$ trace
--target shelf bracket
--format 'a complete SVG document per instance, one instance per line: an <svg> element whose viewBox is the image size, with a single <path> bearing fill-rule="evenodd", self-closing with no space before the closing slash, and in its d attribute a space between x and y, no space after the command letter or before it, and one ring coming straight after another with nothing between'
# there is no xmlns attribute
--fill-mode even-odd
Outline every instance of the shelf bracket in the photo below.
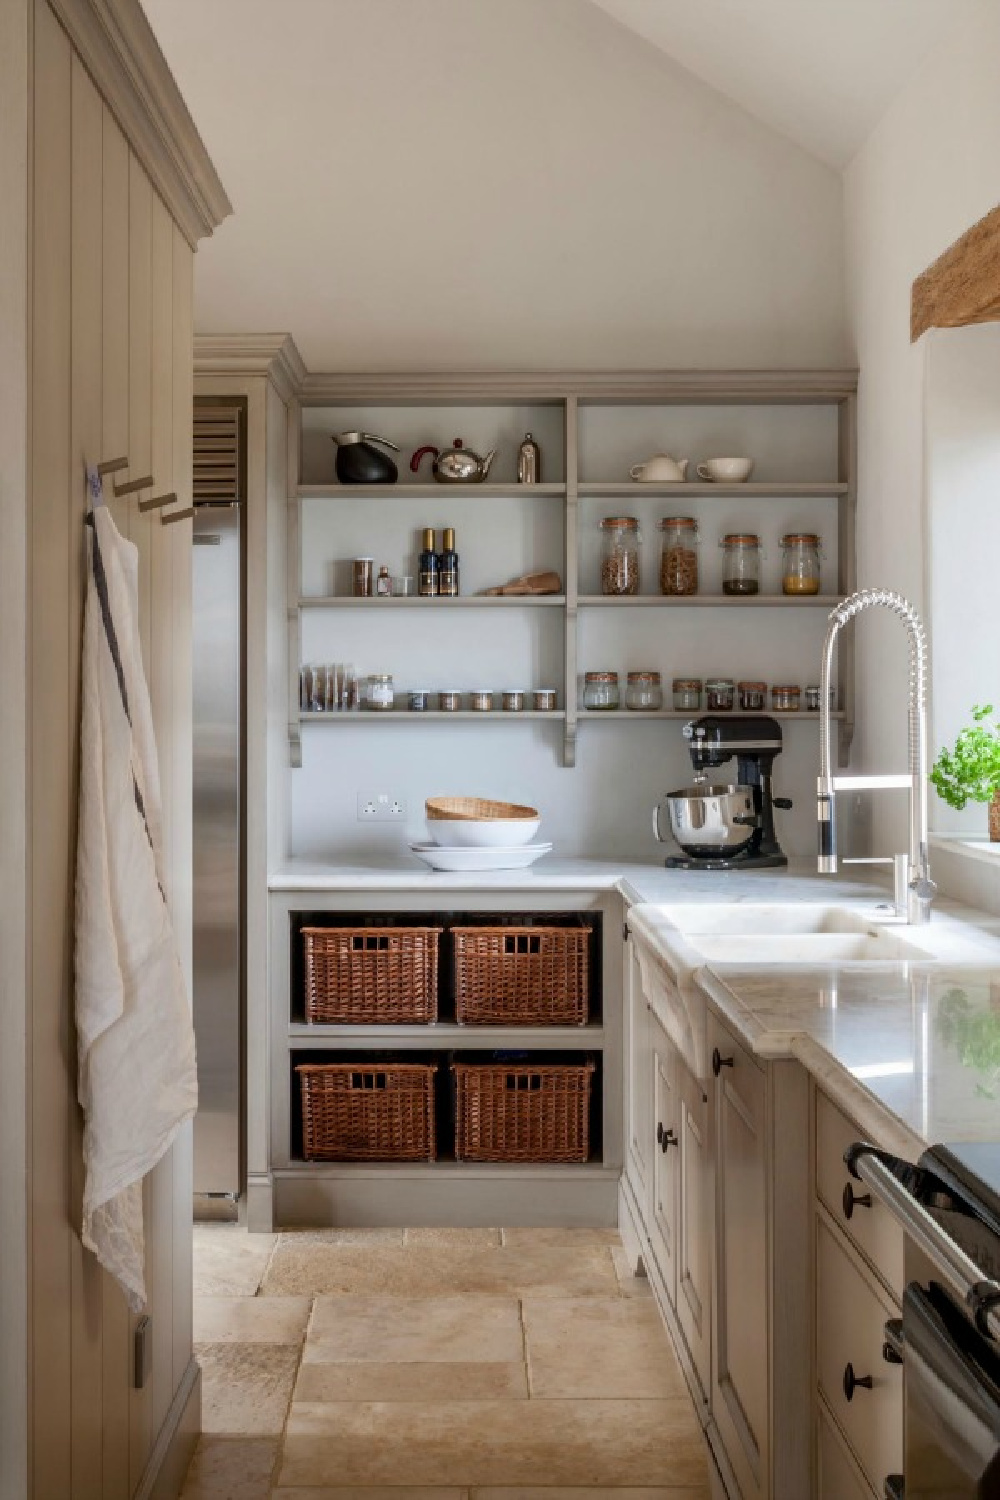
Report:
<svg viewBox="0 0 1000 1500"><path fill-rule="evenodd" d="M577 718L567 713L564 730L562 766L566 768L573 768L576 764Z"/></svg>
<svg viewBox="0 0 1000 1500"><path fill-rule="evenodd" d="M299 722L290 722L288 728L289 752L289 764L294 769L302 768L302 761L301 731Z"/></svg>

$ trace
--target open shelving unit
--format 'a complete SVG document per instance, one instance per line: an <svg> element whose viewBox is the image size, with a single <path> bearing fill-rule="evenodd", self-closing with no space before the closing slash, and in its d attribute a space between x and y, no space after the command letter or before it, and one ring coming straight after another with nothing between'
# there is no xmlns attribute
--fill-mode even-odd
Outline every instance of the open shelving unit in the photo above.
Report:
<svg viewBox="0 0 1000 1500"><path fill-rule="evenodd" d="M441 375L308 375L292 409L288 500L289 736L292 765L301 764L302 725L352 723L375 729L388 724L548 722L558 733L561 764L575 765L578 730L597 719L622 725L646 719L688 719L688 713L587 713L580 705L581 631L620 611L674 611L671 620L712 618L704 611L743 611L716 627L718 635L781 609L827 612L855 588L856 448L856 371L670 372L605 374ZM303 619L324 611L371 613L479 611L527 612L539 630L559 629L561 669L556 682L562 700L556 712L307 713L298 704ZM365 504L375 529L381 504L412 501L431 509L445 500L460 502L455 517L463 528L503 507L555 506L562 523L560 569L565 591L553 596L364 599L303 585L304 509L311 505ZM592 523L602 502L616 510L627 509L651 519L650 503L684 502L706 530L717 518L721 527L733 525L732 506L739 501L742 524L759 530L800 510L823 519L802 529L819 529L836 561L826 565L823 594L787 597L773 588L751 597L728 597L710 587L692 596L605 596L593 592ZM504 434L494 472L510 465L517 440L527 427L542 433L543 465L556 479L528 487L499 472L482 484L448 485L411 480L401 453L400 481L393 485L356 486L319 479L318 471L333 472L331 431L348 427L402 434L401 448L424 441L427 430L474 429L469 447L483 447L475 431L477 417ZM728 429L749 433L742 451L755 453L754 424L770 435L752 480L744 484L640 483L618 477L646 453L634 437L652 408L661 426L676 414L727 412ZM850 629L841 635L838 652L838 762L846 765L854 730L854 643ZM826 423L814 452L802 443L801 478L795 466L796 430L785 418L792 408L813 433ZM646 588L658 578L658 535L645 536ZM478 539L466 529L460 543L464 564L474 553ZM555 564L555 559L524 555L521 572ZM800 683L815 679L818 668L813 658L801 664ZM786 722L808 723L819 715L802 712L776 716ZM468 686L477 686L475 662L469 661ZM782 452L781 424L791 440Z"/></svg>

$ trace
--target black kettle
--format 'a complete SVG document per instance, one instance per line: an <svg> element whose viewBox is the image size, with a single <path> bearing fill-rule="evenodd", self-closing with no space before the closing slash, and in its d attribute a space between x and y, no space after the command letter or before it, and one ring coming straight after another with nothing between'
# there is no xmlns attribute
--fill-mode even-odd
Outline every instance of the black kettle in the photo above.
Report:
<svg viewBox="0 0 1000 1500"><path fill-rule="evenodd" d="M392 484L398 480L398 469L392 459L371 445L375 442L399 452L398 446L390 441L369 433L357 431L350 431L332 435L337 448L335 470L338 480L345 484Z"/></svg>

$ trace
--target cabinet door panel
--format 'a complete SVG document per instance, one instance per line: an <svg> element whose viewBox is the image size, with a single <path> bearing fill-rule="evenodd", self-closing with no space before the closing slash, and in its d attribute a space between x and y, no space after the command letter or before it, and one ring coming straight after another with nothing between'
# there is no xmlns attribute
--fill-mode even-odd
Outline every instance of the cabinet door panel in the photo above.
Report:
<svg viewBox="0 0 1000 1500"><path fill-rule="evenodd" d="M766 1079L749 1054L710 1016L708 1042L733 1064L722 1069L714 1084L715 1237L716 1261L713 1354L713 1412L745 1500L766 1494L768 1442L768 1328L765 1135Z"/></svg>
<svg viewBox="0 0 1000 1500"><path fill-rule="evenodd" d="M817 1500L873 1500L874 1492L868 1485L843 1442L824 1406L820 1403L817 1422Z"/></svg>
<svg viewBox="0 0 1000 1500"><path fill-rule="evenodd" d="M902 1228L885 1207L867 1191L864 1185L852 1178L844 1162L845 1149L865 1134L821 1092L816 1093L816 1176L817 1192L842 1230L867 1258L895 1298L900 1300L905 1280L903 1264L904 1237ZM848 1193L846 1204L851 1214L845 1212L845 1189Z"/></svg>
<svg viewBox="0 0 1000 1500"><path fill-rule="evenodd" d="M655 1142L653 1118L653 1071L651 1059L650 1012L642 987L641 974L633 943L630 938L626 947L626 1015L628 1059L627 1154L629 1176L644 1214L648 1207L651 1195L650 1176L652 1150Z"/></svg>
<svg viewBox="0 0 1000 1500"><path fill-rule="evenodd" d="M652 1086L654 1109L651 1136L653 1161L652 1184L651 1240L671 1303L676 1301L677 1230L679 1199L679 1106L677 1094L677 1065L675 1049L654 1017L650 1015Z"/></svg>
<svg viewBox="0 0 1000 1500"><path fill-rule="evenodd" d="M711 1387L711 1205L710 1201L711 1183L707 1103L700 1084L680 1063L678 1095L680 1126L679 1196L680 1200L677 1269L677 1312L679 1322L693 1359L703 1392L707 1395Z"/></svg>

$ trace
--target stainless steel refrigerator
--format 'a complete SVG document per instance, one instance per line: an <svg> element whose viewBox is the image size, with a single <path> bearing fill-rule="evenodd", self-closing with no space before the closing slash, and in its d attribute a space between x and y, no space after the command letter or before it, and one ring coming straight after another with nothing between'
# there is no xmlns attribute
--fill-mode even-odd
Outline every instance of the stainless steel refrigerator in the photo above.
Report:
<svg viewBox="0 0 1000 1500"><path fill-rule="evenodd" d="M240 505L201 504L193 522L193 710L194 716L193 829L193 1002L198 1061L199 1105L194 1124L194 1217L235 1217L243 1174L243 803L243 689L242 632L244 572Z"/></svg>

